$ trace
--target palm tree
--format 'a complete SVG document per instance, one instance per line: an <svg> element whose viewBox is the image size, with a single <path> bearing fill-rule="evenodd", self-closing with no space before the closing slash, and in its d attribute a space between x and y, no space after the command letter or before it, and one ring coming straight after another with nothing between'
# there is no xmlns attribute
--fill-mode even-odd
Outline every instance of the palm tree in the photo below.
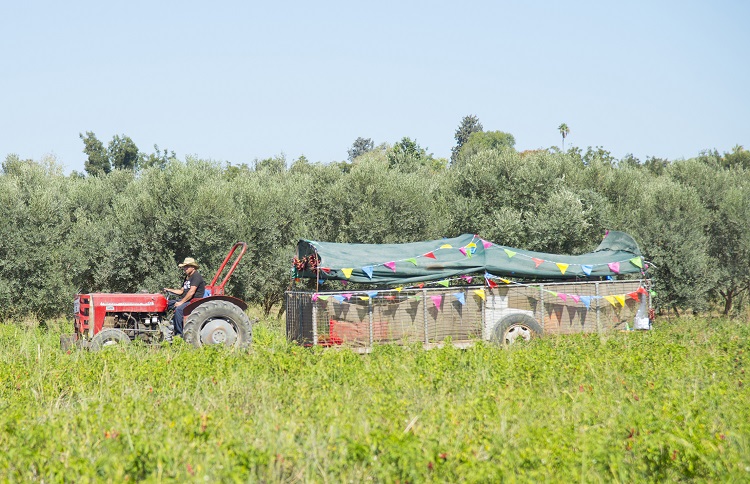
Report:
<svg viewBox="0 0 750 484"><path fill-rule="evenodd" d="M564 141L567 135L569 134L570 130L566 123L562 123L558 128L560 133L562 136L562 151L564 151Z"/></svg>

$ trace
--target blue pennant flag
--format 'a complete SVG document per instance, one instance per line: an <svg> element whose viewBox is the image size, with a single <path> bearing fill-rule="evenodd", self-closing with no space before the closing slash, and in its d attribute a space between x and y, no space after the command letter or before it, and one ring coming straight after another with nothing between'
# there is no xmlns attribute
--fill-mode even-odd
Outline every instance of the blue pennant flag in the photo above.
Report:
<svg viewBox="0 0 750 484"><path fill-rule="evenodd" d="M590 309L591 299L591 297L589 296L580 296L580 299L587 309Z"/></svg>
<svg viewBox="0 0 750 484"><path fill-rule="evenodd" d="M369 291L366 293L370 298L374 298L378 293L378 291Z"/></svg>
<svg viewBox="0 0 750 484"><path fill-rule="evenodd" d="M582 265L581 267L583 272L588 276L590 276L592 271L593 267L592 265Z"/></svg>
<svg viewBox="0 0 750 484"><path fill-rule="evenodd" d="M366 267L362 267L363 272L367 275L369 279L372 279L373 271L373 266L364 266Z"/></svg>
<svg viewBox="0 0 750 484"><path fill-rule="evenodd" d="M344 302L345 300L344 296L340 295L333 295L334 299L340 303Z"/></svg>
<svg viewBox="0 0 750 484"><path fill-rule="evenodd" d="M454 293L453 295L459 302L462 306L465 305L465 294L461 292L462 293Z"/></svg>

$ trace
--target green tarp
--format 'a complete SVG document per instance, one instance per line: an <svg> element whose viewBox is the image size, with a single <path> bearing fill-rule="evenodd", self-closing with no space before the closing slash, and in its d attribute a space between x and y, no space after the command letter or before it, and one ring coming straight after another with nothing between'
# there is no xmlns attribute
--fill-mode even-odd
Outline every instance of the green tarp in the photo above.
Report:
<svg viewBox="0 0 750 484"><path fill-rule="evenodd" d="M306 240L299 240L295 265L296 277L309 278L318 277L323 280L347 280L352 282L391 285L440 280L462 275L489 273L498 277L558 279L586 278L622 274L640 273L644 265L642 254L633 238L622 232L610 231L596 250L590 253L579 255L561 255L537 252L497 245L476 235L466 234L453 238L401 244L356 244L321 242Z"/></svg>

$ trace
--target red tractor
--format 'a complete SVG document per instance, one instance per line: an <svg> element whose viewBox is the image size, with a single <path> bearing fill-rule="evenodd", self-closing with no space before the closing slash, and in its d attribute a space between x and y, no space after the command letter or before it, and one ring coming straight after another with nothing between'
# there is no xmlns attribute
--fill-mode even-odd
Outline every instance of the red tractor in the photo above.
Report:
<svg viewBox="0 0 750 484"><path fill-rule="evenodd" d="M66 350L73 346L77 346L97 350L110 345L127 344L134 339L149 344L157 344L171 340L171 311L167 312L168 300L163 294L137 293L89 293L76 295L74 302L75 334L61 336L61 347ZM252 324L245 312L247 305L243 300L224 294L224 287L247 249L246 242L237 242L231 249L210 283L206 285L204 298L193 300L184 310L184 340L197 347L220 344L239 347L249 346L252 336ZM221 282L217 282L234 255L234 260Z"/></svg>

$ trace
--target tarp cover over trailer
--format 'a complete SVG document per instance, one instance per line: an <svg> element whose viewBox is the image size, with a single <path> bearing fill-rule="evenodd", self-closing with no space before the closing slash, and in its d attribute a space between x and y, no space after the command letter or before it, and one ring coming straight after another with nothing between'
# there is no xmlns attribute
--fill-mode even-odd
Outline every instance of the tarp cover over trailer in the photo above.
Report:
<svg viewBox="0 0 750 484"><path fill-rule="evenodd" d="M296 277L329 280L345 280L360 283L385 284L405 284L443 279L460 275L486 272L501 277L557 279L583 278L640 273L644 270L643 256L635 240L625 232L609 231L597 249L590 253L579 255L561 255L523 250L495 244L476 235L466 234L453 238L401 244L360 244L321 242L308 240L299 240L295 265Z"/></svg>

